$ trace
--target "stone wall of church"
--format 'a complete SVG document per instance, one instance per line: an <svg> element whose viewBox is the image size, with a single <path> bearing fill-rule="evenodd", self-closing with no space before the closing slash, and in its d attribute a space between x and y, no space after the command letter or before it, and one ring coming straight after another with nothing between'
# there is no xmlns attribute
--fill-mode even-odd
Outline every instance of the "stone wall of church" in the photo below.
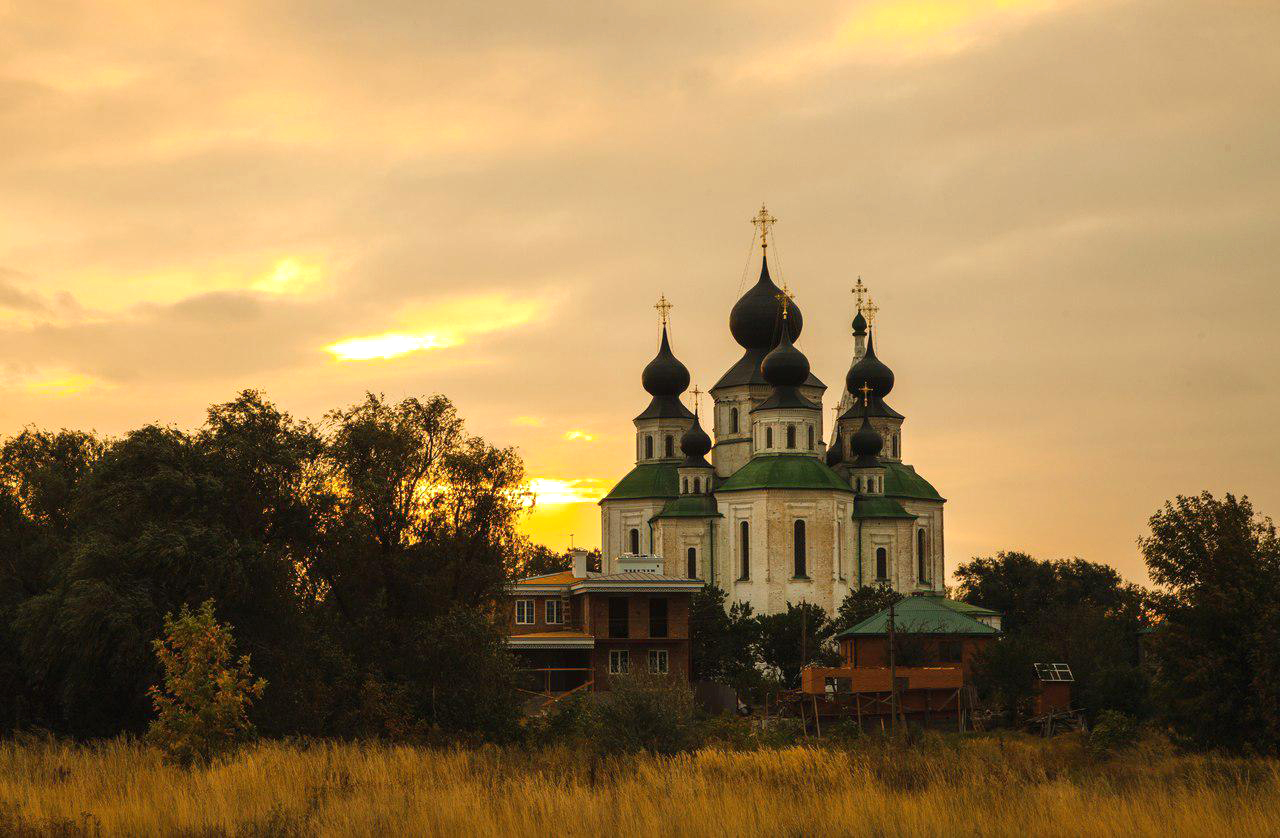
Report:
<svg viewBox="0 0 1280 838"><path fill-rule="evenodd" d="M925 554L928 560L928 574L924 580L919 578L918 563L915 559L918 536L913 532L912 562L909 577L913 590L931 590L942 592L945 588L945 572L944 561L945 551L942 501L916 500L906 500L900 501L905 509L918 517L912 530L924 529L925 533Z"/></svg>
<svg viewBox="0 0 1280 838"><path fill-rule="evenodd" d="M601 503L603 573L618 572L616 560L619 555L631 552L631 530L637 530L639 553L643 555L652 554L654 547L649 520L660 511L665 502L660 499L639 499L635 500L608 500Z"/></svg>
<svg viewBox="0 0 1280 838"><path fill-rule="evenodd" d="M728 493L717 497L721 514L713 582L728 592L728 602L747 601L760 613L775 613L786 610L787 603L811 602L833 613L850 587L846 575L852 566L847 522L852 513L853 496L831 491L773 490ZM795 574L795 521L802 520L805 525L804 578ZM749 577L742 574L742 523L747 523Z"/></svg>
<svg viewBox="0 0 1280 838"><path fill-rule="evenodd" d="M719 518L664 518L654 522L655 542L655 554L664 558L664 574L668 576L687 577L689 568L689 550L694 550L695 578L706 580L710 571L709 564L713 551L713 530L718 528Z"/></svg>

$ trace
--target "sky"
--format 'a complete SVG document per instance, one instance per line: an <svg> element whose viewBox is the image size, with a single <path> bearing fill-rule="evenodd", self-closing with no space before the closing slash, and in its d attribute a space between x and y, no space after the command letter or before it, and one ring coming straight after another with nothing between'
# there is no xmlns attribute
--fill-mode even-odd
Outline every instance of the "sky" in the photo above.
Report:
<svg viewBox="0 0 1280 838"><path fill-rule="evenodd" d="M891 403L904 414L903 455L946 496L947 567L1002 549L1107 562L1135 581L1146 580L1136 540L1165 498L1205 490L1249 495L1261 510L1280 516L1280 276L1280 117L1280 4L1258 0L875 0L782 5L760 2L645 3L215 2L0 2L0 433L64 426L118 435L148 422L198 427L208 406L255 387L296 416L316 418L373 390L393 398L441 392L455 401L473 433L520 450L540 500L524 524L532 537L556 547L600 544L598 497L632 465L641 370L657 349L657 296L671 299L672 346L704 390L741 354L727 332L728 310L759 268L748 220L763 201L777 218L773 266L806 314L800 345L835 402L851 353L852 284L861 275L879 307L877 352L898 375Z"/></svg>

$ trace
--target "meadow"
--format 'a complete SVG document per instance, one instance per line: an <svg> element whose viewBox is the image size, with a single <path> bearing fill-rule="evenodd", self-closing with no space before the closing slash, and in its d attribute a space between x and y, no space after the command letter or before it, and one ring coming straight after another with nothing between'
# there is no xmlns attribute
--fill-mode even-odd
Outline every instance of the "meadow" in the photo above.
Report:
<svg viewBox="0 0 1280 838"><path fill-rule="evenodd" d="M82 745L51 741L4 742L0 747L0 835L373 835L377 834L524 835L996 835L1260 835L1280 832L1280 766L1274 761L1177 754L1165 743L1153 739L1111 759L1095 760L1074 736L1045 741L1021 736L938 737L909 746L868 738L845 747L809 746L737 751L711 747L675 756L596 756L566 749L499 748L447 749L371 744L263 742L246 747L232 758L190 770L166 764L155 750L125 739Z"/></svg>

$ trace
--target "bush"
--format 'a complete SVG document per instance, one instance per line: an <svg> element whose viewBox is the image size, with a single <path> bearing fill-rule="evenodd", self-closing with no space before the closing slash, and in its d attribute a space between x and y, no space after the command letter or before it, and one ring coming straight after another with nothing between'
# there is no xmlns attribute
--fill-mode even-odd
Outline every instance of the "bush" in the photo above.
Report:
<svg viewBox="0 0 1280 838"><path fill-rule="evenodd" d="M253 734L253 727L247 716L247 710L253 699L261 696L266 686L266 680L252 678L247 655L234 660L232 651L234 643L230 627L215 620L212 600L207 600L195 614L184 605L177 616L169 614L164 617L165 636L152 642L164 672L164 687L152 686L149 690L157 716L148 730L148 739L163 750L168 758L181 763L206 762L216 755L229 751Z"/></svg>
<svg viewBox="0 0 1280 838"><path fill-rule="evenodd" d="M1137 722L1132 716L1113 710L1103 710L1098 715L1098 719L1090 733L1087 742L1088 751L1095 757L1104 758L1118 751L1131 748L1137 743L1139 736L1139 727Z"/></svg>
<svg viewBox="0 0 1280 838"><path fill-rule="evenodd" d="M626 752L645 750L654 753L671 754L693 747L696 743L693 695L687 684L673 676L638 671L622 676L613 676L610 680L611 693L601 697L599 712L599 742L603 750Z"/></svg>
<svg viewBox="0 0 1280 838"><path fill-rule="evenodd" d="M526 725L526 738L531 744L546 746L567 745L572 746L593 745L600 740L600 717L598 705L591 694L579 692L562 698L551 704L542 715L531 718Z"/></svg>

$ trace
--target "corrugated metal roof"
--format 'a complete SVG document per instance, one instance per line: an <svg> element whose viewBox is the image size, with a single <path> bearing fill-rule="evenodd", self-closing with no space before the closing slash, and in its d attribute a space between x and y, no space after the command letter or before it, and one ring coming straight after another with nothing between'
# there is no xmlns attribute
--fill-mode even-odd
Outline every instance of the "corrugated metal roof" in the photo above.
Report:
<svg viewBox="0 0 1280 838"><path fill-rule="evenodd" d="M895 604L895 630L906 633L944 635L998 635L998 630L952 608L945 604L942 596L908 596ZM886 608L842 633L837 637L870 636L885 635L888 631L889 609Z"/></svg>

